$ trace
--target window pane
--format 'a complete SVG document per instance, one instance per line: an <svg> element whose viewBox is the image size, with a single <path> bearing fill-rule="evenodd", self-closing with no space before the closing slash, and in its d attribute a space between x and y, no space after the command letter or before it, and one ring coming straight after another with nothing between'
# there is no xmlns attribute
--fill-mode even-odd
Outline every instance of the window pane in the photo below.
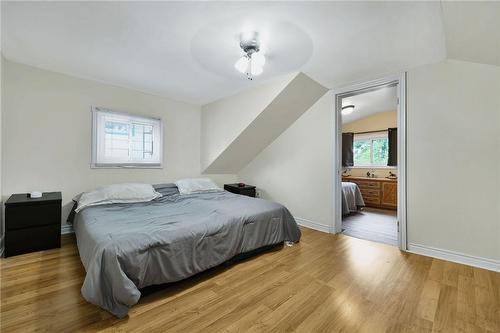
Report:
<svg viewBox="0 0 500 333"><path fill-rule="evenodd" d="M354 140L353 146L354 160L354 165L370 165L370 154L371 144L370 140Z"/></svg>
<svg viewBox="0 0 500 333"><path fill-rule="evenodd" d="M117 166L138 167L161 167L162 161L162 129L161 120L149 117L136 116L118 112L111 111L99 108L93 108L93 126L92 149L92 167L99 167Z"/></svg>
<svg viewBox="0 0 500 333"><path fill-rule="evenodd" d="M131 137L132 143L132 159L136 161L147 160L151 160L153 155L153 126L149 125L139 124L132 124L132 133Z"/></svg>
<svg viewBox="0 0 500 333"><path fill-rule="evenodd" d="M106 121L105 124L105 133L108 134L117 135L128 136L129 127L128 123L119 122L115 121Z"/></svg>
<svg viewBox="0 0 500 333"><path fill-rule="evenodd" d="M129 124L115 121L105 121L105 129L104 152L105 158L115 158L124 159L128 158L129 152Z"/></svg>
<svg viewBox="0 0 500 333"><path fill-rule="evenodd" d="M376 139L372 140L373 146L373 165L384 166L388 165L387 164L388 158L388 139L386 138L378 138L380 139Z"/></svg>

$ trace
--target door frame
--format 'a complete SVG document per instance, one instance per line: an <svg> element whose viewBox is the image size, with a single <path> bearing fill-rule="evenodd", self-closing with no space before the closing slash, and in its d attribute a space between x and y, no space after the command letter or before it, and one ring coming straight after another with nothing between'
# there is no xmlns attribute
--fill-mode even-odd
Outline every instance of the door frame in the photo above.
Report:
<svg viewBox="0 0 500 333"><path fill-rule="evenodd" d="M334 156L333 163L333 215L333 233L340 233L342 230L342 212L341 194L342 188L341 181L342 167L341 163L342 141L342 127L341 102L342 98L352 96L381 88L386 86L397 85L398 101L397 115L398 137L398 163L397 167L398 179L398 191L397 195L398 201L397 214L398 224L398 239L399 249L403 251L407 251L407 166L406 162L407 144L407 114L406 91L406 83L407 73L403 72L398 74L392 75L375 80L351 85L334 90L333 96L334 100L334 112L332 112L333 122L333 152Z"/></svg>

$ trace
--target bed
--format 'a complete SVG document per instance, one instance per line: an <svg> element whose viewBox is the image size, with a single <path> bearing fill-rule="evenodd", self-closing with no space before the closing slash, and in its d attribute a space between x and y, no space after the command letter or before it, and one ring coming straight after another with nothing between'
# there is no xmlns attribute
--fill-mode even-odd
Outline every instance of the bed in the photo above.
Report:
<svg viewBox="0 0 500 333"><path fill-rule="evenodd" d="M110 204L85 208L74 216L73 224L81 260L86 270L86 275L81 291L86 300L105 309L120 318L126 316L130 308L139 301L141 288L148 286L178 281L223 263L240 254L249 252L259 248L288 241L298 243L301 234L296 222L288 210L282 205L264 200L230 193L226 191L181 195L174 184L154 185L163 196L150 202Z"/></svg>
<svg viewBox="0 0 500 333"><path fill-rule="evenodd" d="M342 216L347 215L360 210L365 204L361 193L359 188L357 184L350 182L342 182Z"/></svg>

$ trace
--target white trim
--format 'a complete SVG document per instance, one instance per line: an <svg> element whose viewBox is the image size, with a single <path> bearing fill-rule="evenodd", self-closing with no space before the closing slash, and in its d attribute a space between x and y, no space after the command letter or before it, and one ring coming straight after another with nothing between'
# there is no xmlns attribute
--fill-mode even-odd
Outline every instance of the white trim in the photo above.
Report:
<svg viewBox="0 0 500 333"><path fill-rule="evenodd" d="M61 226L61 234L69 234L74 233L74 231L73 226L68 224L65 224Z"/></svg>
<svg viewBox="0 0 500 333"><path fill-rule="evenodd" d="M412 253L435 258L449 261L462 264L485 269L497 272L500 272L500 260L497 260L470 255L458 252L421 245L410 243L408 246L408 251Z"/></svg>
<svg viewBox="0 0 500 333"><path fill-rule="evenodd" d="M407 73L403 72L399 78L398 101L397 115L398 135L398 163L397 167L398 183L397 185L398 193L397 192L398 200L397 214L399 226L399 231L398 235L399 247L402 251L408 250L407 235L407 172L406 154L407 150L407 137L406 133L407 127L407 107L406 100L407 91L406 89Z"/></svg>
<svg viewBox="0 0 500 333"><path fill-rule="evenodd" d="M342 129L341 102L337 97L337 93L333 92L333 102L334 108L332 113L332 127L333 149L332 153L334 157L333 162L333 172L332 195L333 203L332 207L333 227L332 226L333 233L342 233L342 206L341 197L338 197L342 190L341 181L342 177L341 173L343 168L342 167L341 155L342 147L341 143L342 141Z"/></svg>
<svg viewBox="0 0 500 333"><path fill-rule="evenodd" d="M330 226L313 221L307 219L296 217L294 217L298 225L312 229L322 232L329 233L331 232L330 227Z"/></svg>
<svg viewBox="0 0 500 333"><path fill-rule="evenodd" d="M334 162L332 173L333 177L333 198L334 204L332 205L333 227L333 233L340 233L342 230L341 198L336 195L342 191L341 182L342 175L341 156L342 123L341 106L341 99L345 97L352 96L360 93L377 89L384 86L398 85L398 109L397 107L398 123L398 164L397 168L398 180L398 215L399 227L398 238L399 248L404 251L407 251L407 239L406 200L407 196L406 189L406 111L406 72L385 77L380 79L353 85L334 90L333 95L335 108L332 116L333 130L332 137L334 144L333 146Z"/></svg>

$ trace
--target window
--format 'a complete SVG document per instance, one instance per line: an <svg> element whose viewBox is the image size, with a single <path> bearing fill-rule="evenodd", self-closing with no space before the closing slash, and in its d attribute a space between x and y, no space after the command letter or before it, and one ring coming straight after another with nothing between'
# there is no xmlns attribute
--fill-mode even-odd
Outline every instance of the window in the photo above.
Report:
<svg viewBox="0 0 500 333"><path fill-rule="evenodd" d="M354 135L353 149L354 161L354 166L378 167L383 166L387 166L388 158L388 136L386 131L379 132L358 134Z"/></svg>
<svg viewBox="0 0 500 333"><path fill-rule="evenodd" d="M94 107L92 110L93 117L92 146L92 167L133 167L160 168L162 165L162 124L160 119L154 118L131 115Z"/></svg>

